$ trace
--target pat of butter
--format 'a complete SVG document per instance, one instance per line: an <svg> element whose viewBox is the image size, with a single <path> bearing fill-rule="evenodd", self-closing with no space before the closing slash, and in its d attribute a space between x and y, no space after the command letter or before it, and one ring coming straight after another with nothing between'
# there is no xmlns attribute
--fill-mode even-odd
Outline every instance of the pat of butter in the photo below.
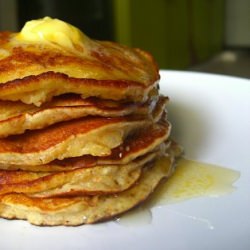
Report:
<svg viewBox="0 0 250 250"><path fill-rule="evenodd" d="M20 33L17 35L18 39L19 39L31 42L47 42L55 44L72 49L74 48L74 44L76 45L80 45L90 39L82 33L79 29L69 24L58 19L53 19L49 17L44 17L46 18L26 22Z"/></svg>

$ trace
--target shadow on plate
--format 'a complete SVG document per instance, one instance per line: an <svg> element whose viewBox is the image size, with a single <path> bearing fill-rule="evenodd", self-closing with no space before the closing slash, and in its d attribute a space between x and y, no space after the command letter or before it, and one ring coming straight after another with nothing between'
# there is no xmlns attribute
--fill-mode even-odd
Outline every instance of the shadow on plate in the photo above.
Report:
<svg viewBox="0 0 250 250"><path fill-rule="evenodd" d="M194 106L190 107L183 103L174 102L170 102L167 107L168 113L168 119L172 125L172 130L171 137L184 147L184 152L186 157L199 158L198 156L202 154L202 152L206 150L206 148L210 132L209 125L209 117L206 116L206 113L200 111L198 106L194 110Z"/></svg>

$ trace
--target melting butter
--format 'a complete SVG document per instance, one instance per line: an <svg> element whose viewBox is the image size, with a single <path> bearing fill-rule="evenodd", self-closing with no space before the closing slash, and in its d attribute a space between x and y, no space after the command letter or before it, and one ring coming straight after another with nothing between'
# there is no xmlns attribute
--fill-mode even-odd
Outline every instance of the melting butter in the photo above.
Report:
<svg viewBox="0 0 250 250"><path fill-rule="evenodd" d="M172 177L162 185L159 188L153 198L157 205L164 204L174 203L193 198L198 197L204 196L217 197L229 193L233 192L235 188L233 184L240 176L239 172L234 170L222 167L190 160L189 160L183 158L178 161L176 169Z"/></svg>
<svg viewBox="0 0 250 250"><path fill-rule="evenodd" d="M45 17L45 18L29 21L25 24L20 33L18 33L17 38L20 40L39 43L44 42L56 44L60 46L66 47L72 49L74 48L74 45L80 45L90 39L85 35L77 28L72 25L58 19L53 19L49 17Z"/></svg>
<svg viewBox="0 0 250 250"><path fill-rule="evenodd" d="M121 216L117 221L120 224L126 226L138 226L150 224L152 218L151 209L158 206L175 203L194 198L206 196L213 197L218 197L232 192L236 189L232 184L240 177L240 173L237 171L222 167L181 158L177 163L176 169L172 176L165 182L161 184L153 194L150 200L141 206ZM208 223L206 219L200 217L199 220ZM193 216L186 216L192 219L197 218ZM162 159L160 164L164 164L164 159ZM211 225L209 228L214 229Z"/></svg>

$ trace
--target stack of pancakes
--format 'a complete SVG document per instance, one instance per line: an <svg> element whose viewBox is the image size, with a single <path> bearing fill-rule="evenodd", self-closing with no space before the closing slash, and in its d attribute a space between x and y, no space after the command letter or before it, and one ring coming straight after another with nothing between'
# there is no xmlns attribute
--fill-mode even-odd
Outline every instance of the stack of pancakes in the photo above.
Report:
<svg viewBox="0 0 250 250"><path fill-rule="evenodd" d="M140 203L148 197L162 179L171 173L175 156L169 139L170 129L165 108L168 98L158 94L159 73L153 58L147 53L139 49L132 49L110 42L92 40L81 33L80 43L72 41L69 47L43 36L40 41L29 40L21 33L1 32L0 37L0 216L4 218L26 219L35 225L76 225L95 222L113 217L126 211ZM67 26L62 21L55 20Z"/></svg>

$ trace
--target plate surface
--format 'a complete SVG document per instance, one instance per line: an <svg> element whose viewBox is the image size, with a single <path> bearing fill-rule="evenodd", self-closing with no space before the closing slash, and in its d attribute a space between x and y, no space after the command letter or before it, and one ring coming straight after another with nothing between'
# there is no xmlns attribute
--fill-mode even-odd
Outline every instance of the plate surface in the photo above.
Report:
<svg viewBox="0 0 250 250"><path fill-rule="evenodd" d="M126 226L113 221L95 225L88 225L77 227L35 227L24 221L11 221L0 219L0 249L86 249L90 250L135 249L170 249L191 250L216 249L220 250L227 249L250 249L250 131L250 80L217 75L187 72L171 71L161 71L161 92L171 98L168 107L169 118L173 125L173 136L185 149L185 154L187 158L213 164L219 165L239 171L241 176L235 184L236 189L233 193L216 198L204 197L189 200L176 204L167 205L153 208L152 212L153 216L151 223L138 225L136 223Z"/></svg>

